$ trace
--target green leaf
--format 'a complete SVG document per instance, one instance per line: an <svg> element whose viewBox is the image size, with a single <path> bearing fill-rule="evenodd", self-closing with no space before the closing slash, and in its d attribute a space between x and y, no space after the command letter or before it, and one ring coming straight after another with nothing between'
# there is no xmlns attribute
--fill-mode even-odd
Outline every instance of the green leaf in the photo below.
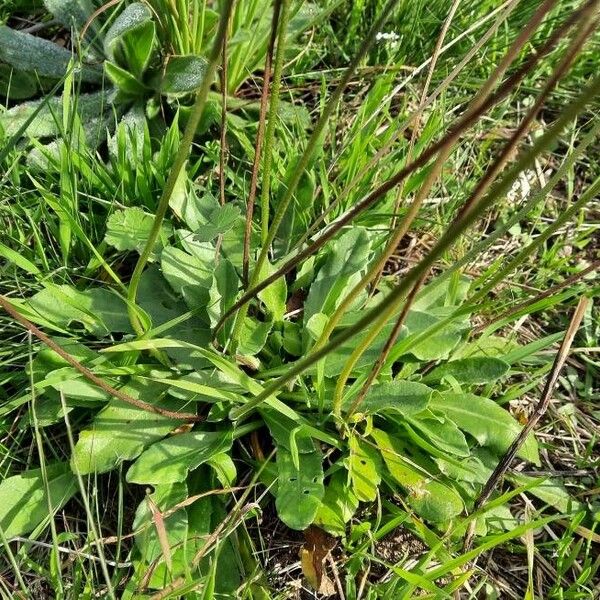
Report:
<svg viewBox="0 0 600 600"><path fill-rule="evenodd" d="M409 333L401 347L407 347L404 353L410 353L419 360L426 361L446 359L461 340L460 325L454 324L446 326L444 330L431 335L421 342L417 344L411 344L411 338L420 334L428 328L438 323L444 317L431 312L423 312L415 310L410 310L404 323Z"/></svg>
<svg viewBox="0 0 600 600"><path fill-rule="evenodd" d="M145 448L166 435L181 422L134 407L119 400L114 400L98 414L89 427L80 432L71 461L72 469L83 474L108 472L124 461L133 459L142 453ZM175 411L182 410L183 402L158 400L162 393L163 387L156 384L135 382L121 389L135 398Z"/></svg>
<svg viewBox="0 0 600 600"><path fill-rule="evenodd" d="M70 366L57 369L48 374L41 383L45 386L50 386L63 394L70 406L74 405L93 406L94 404L107 402L110 398L108 394L97 386L93 384L83 377L79 371Z"/></svg>
<svg viewBox="0 0 600 600"><path fill-rule="evenodd" d="M287 289L287 285L284 277L281 277L266 288L258 293L258 297L264 304L268 310L272 318L276 322L283 321L283 317L286 311ZM266 278L274 272L273 266L266 260L261 274L260 281Z"/></svg>
<svg viewBox="0 0 600 600"><path fill-rule="evenodd" d="M471 394L465 394L446 392L442 392L441 395L434 395L429 406L454 421L459 428L473 436L481 446L488 447L497 454L504 453L519 433L521 428L517 421L503 408L491 400ZM517 455L524 459L539 464L536 439L531 435L527 439Z"/></svg>
<svg viewBox="0 0 600 600"><path fill-rule="evenodd" d="M58 510L73 496L77 489L75 476L71 471L67 463L59 463L46 465L50 502L47 495L41 469L32 469L17 475L5 478L0 484L0 525L5 536L9 538L26 534L32 531L48 517L49 503L53 510Z"/></svg>
<svg viewBox="0 0 600 600"><path fill-rule="evenodd" d="M195 232L194 238L200 242L206 242L211 241L232 229L233 225L240 216L240 212L239 208L231 203L227 203L222 206L215 207L211 212L205 224L199 225Z"/></svg>
<svg viewBox="0 0 600 600"><path fill-rule="evenodd" d="M299 423L288 417L268 407L263 407L259 409L260 413L277 445L278 448L284 448L291 452L292 437L292 433L299 425ZM296 451L300 453L311 453L315 451L315 447L314 443L310 437L306 435L297 435L293 438L296 447Z"/></svg>
<svg viewBox="0 0 600 600"><path fill-rule="evenodd" d="M450 454L465 458L470 455L469 447L464 435L456 425L448 418L439 418L429 411L426 412L413 418L407 416L407 424L404 425L408 428L408 423L427 438L430 442L442 450Z"/></svg>
<svg viewBox="0 0 600 600"><path fill-rule="evenodd" d="M550 479L542 480L538 479L539 484L532 487L528 488L526 493L534 496L557 509L561 514L566 514L572 511L580 511L584 509L584 505L572 496L561 482L555 479ZM519 486L530 485L537 478L516 473L507 476L509 480Z"/></svg>
<svg viewBox="0 0 600 600"><path fill-rule="evenodd" d="M291 453L283 447L277 447L277 462L278 476L276 506L279 518L291 529L300 530L306 529L314 520L324 494L322 458L321 454L318 450L307 454L299 454L299 469L295 464Z"/></svg>
<svg viewBox="0 0 600 600"><path fill-rule="evenodd" d="M354 494L352 490L347 484L347 474L344 470L340 470L332 475L325 489L325 493L314 520L314 524L335 535L343 535L347 524L353 516L358 508L359 504L359 500Z"/></svg>
<svg viewBox="0 0 600 600"><path fill-rule="evenodd" d="M25 130L24 135L34 138L52 137L59 134L63 116L63 103L61 97L22 103L0 114L0 125L7 136L15 135L27 122L31 115L37 113L33 120ZM105 110L111 108L111 98L104 92L81 94L77 100L77 113L83 122L87 122L102 115Z"/></svg>
<svg viewBox="0 0 600 600"><path fill-rule="evenodd" d="M44 7L64 26L69 29L74 25L78 29L82 29L95 10L95 8L91 0L43 0ZM93 20L90 24L90 28L94 27Z"/></svg>
<svg viewBox="0 0 600 600"><path fill-rule="evenodd" d="M348 358L353 351L364 339L369 334L370 328L364 332L343 343L335 350L329 353L325 358L325 362L324 373L326 377L334 377L340 374ZM367 368L370 369L381 353L381 351L389 337L395 323L390 322L382 329L374 340L360 357L355 366L356 371ZM402 329L397 344L402 343L406 335L406 329ZM312 367L312 372L316 371L316 367Z"/></svg>
<svg viewBox="0 0 600 600"><path fill-rule="evenodd" d="M469 384L481 384L495 382L507 373L510 369L510 365L504 361L498 358L482 356L475 356L451 361L438 366L423 378L423 382L427 383L440 381L444 378L450 376L457 380L458 383Z"/></svg>
<svg viewBox="0 0 600 600"><path fill-rule="evenodd" d="M392 477L403 487L408 491L407 500L410 506L422 517L429 521L439 523L445 523L462 512L463 508L463 503L458 493L448 486L434 480L428 475L417 468L403 456L402 449L395 439L382 430L374 429L371 434L380 450L385 463Z"/></svg>
<svg viewBox="0 0 600 600"><path fill-rule="evenodd" d="M238 354L253 356L259 353L265 345L267 338L272 326L270 322L260 322L249 317L245 317L240 334L240 338L237 350Z"/></svg>
<svg viewBox="0 0 600 600"><path fill-rule="evenodd" d="M154 220L154 215L144 212L140 207L129 207L124 209L113 212L108 219L105 237L105 242L120 251L136 250L141 253L148 239ZM172 234L172 228L168 222L163 221L160 233L151 256L151 260L155 260L162 247L166 245Z"/></svg>
<svg viewBox="0 0 600 600"><path fill-rule="evenodd" d="M36 322L47 322L65 330L74 322L81 323L87 331L98 336L104 336L116 332L131 332L131 327L127 315L126 306L123 300L109 289L101 288L91 288L85 291L81 292L70 286L64 285L59 286L47 284L47 288L42 290L20 305L19 309L27 317Z"/></svg>
<svg viewBox="0 0 600 600"><path fill-rule="evenodd" d="M148 88L131 74L130 72L116 64L109 61L104 61L104 67L107 76L110 80L120 91L129 96L143 96L148 92Z"/></svg>
<svg viewBox="0 0 600 600"><path fill-rule="evenodd" d="M5 64L0 64L0 95L15 100L21 100L29 98L35 95L38 89L37 81L34 75L17 70Z"/></svg>
<svg viewBox="0 0 600 600"><path fill-rule="evenodd" d="M160 86L161 93L171 95L178 95L191 93L199 88L205 75L208 62L204 57L193 55L178 56L169 57L165 65Z"/></svg>
<svg viewBox="0 0 600 600"><path fill-rule="evenodd" d="M368 234L364 228L354 227L336 241L324 265L320 268L316 277L310 288L304 307L304 320L305 324L315 313L323 313L330 316L344 296L346 288L360 281L360 273L366 268L371 246Z"/></svg>
<svg viewBox="0 0 600 600"><path fill-rule="evenodd" d="M106 34L104 41L104 50L109 59L114 63L130 72L136 82L140 79L150 60L155 41L155 28L150 10L145 4L137 2L128 5L116 19Z"/></svg>
<svg viewBox="0 0 600 600"><path fill-rule="evenodd" d="M397 412L404 416L417 414L423 411L428 407L430 399L435 390L421 383L403 380L395 380L391 382L372 385L356 412L367 414L374 414L389 411Z"/></svg>
<svg viewBox="0 0 600 600"><path fill-rule="evenodd" d="M127 472L127 480L131 483L161 485L184 481L189 471L196 468L217 454L229 450L232 444L232 430L212 432L204 431L197 431L176 435L157 442L143 452Z"/></svg>
<svg viewBox="0 0 600 600"><path fill-rule="evenodd" d="M48 40L25 33L0 25L0 62L5 62L19 71L35 73L39 76L48 77L55 79L59 79L66 75L73 57L72 53ZM80 68L76 67L74 71L84 82L95 83L101 82L102 76L101 70L94 66L85 65Z"/></svg>
<svg viewBox="0 0 600 600"><path fill-rule="evenodd" d="M349 439L349 450L348 469L354 495L361 501L370 502L375 500L377 496L377 492L381 479L381 457L371 446L364 442L357 435L351 435Z"/></svg>
<svg viewBox="0 0 600 600"><path fill-rule="evenodd" d="M161 254L161 269L165 278L173 289L180 294L184 294L184 288L195 289L199 286L208 290L212 283L215 266L214 261L215 249L198 245L191 254L173 246L166 247Z"/></svg>
<svg viewBox="0 0 600 600"><path fill-rule="evenodd" d="M163 555L152 513L147 499L145 497L137 507L132 527L133 531L140 531L135 536L135 544L141 555L141 559L145 564L149 564ZM164 485L158 485L148 497L162 513L188 498L188 489L184 482ZM188 529L188 519L186 510L181 509L174 512L163 520L170 548L174 548L181 544L187 539ZM174 573L179 573L183 571L184 565L180 565L174 560ZM174 559L177 554L173 554Z"/></svg>

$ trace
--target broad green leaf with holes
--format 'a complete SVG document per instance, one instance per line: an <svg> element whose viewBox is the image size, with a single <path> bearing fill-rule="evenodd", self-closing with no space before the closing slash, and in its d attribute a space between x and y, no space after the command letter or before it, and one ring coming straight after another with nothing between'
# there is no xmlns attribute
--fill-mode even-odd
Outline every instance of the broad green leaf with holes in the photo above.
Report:
<svg viewBox="0 0 600 600"><path fill-rule="evenodd" d="M48 497L41 469L32 469L4 479L0 484L0 525L6 538L23 535L32 531L48 517L48 508L50 504L54 510L59 510L74 494L77 488L75 475L70 470L68 464L62 463L46 465L49 493Z"/></svg>
<svg viewBox="0 0 600 600"><path fill-rule="evenodd" d="M194 469L219 453L229 450L232 444L232 430L211 432L207 431L196 431L172 436L155 443L143 452L127 472L127 480L132 483L160 485L184 481L189 471Z"/></svg>
<svg viewBox="0 0 600 600"><path fill-rule="evenodd" d="M299 454L299 469L295 464L291 453L280 445L277 449L277 466L278 474L276 498L276 507L279 518L291 529L300 530L306 529L314 520L324 494L322 456L318 450L307 454Z"/></svg>
<svg viewBox="0 0 600 600"><path fill-rule="evenodd" d="M290 451L292 442L292 433L299 425L298 421L286 416L271 408L266 406L261 406L259 411L278 447ZM297 452L304 453L312 453L315 449L314 443L310 437L306 435L298 435L294 437L294 442Z"/></svg>
<svg viewBox="0 0 600 600"><path fill-rule="evenodd" d="M451 361L442 364L435 368L423 378L423 382L427 383L438 382L447 377L451 377L462 384L479 384L492 383L497 381L509 371L510 365L499 358L482 356L474 356Z"/></svg>
<svg viewBox="0 0 600 600"><path fill-rule="evenodd" d="M374 429L371 434L393 479L407 491L407 502L420 516L429 521L439 523L445 523L462 512L464 506L459 494L450 487L437 481L429 474L409 461L405 456L400 444L387 433L381 430Z"/></svg>
<svg viewBox="0 0 600 600"><path fill-rule="evenodd" d="M481 446L487 447L499 455L505 452L521 430L521 427L508 411L489 399L471 394L464 394L448 392L444 392L432 398L430 407L451 419L459 428L473 436ZM517 454L522 458L539 465L539 460L536 440L531 434Z"/></svg>
<svg viewBox="0 0 600 600"><path fill-rule="evenodd" d="M348 469L354 495L361 501L370 502L376 500L378 487L381 480L381 472L382 464L380 454L370 445L363 441L356 435L349 436L349 448Z"/></svg>

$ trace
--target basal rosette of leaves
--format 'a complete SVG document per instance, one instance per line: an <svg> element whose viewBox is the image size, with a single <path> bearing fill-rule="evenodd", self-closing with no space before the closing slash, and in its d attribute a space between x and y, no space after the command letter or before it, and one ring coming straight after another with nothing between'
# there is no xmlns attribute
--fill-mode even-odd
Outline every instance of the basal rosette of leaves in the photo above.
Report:
<svg viewBox="0 0 600 600"><path fill-rule="evenodd" d="M0 137L22 136L36 143L30 165L46 168L50 159L57 155L56 142L48 143L64 134L65 123L75 117L81 124L82 147L94 150L101 145L120 121L131 129L140 118L161 123L165 113L180 112L180 122L184 125L194 95L203 80L207 64L206 56L212 43L218 21L218 13L206 5L199 11L199 3L190 3L189 11L194 11L196 30L185 36L173 24L172 5L162 6L161 0L147 3L131 2L104 5L96 0L44 0L43 6L61 29L61 35L69 40L69 48L42 37L43 32L29 33L0 23L0 95L12 101L13 106L0 114ZM229 40L230 74L227 82L229 130L247 150L253 148L244 130L258 117L258 102L239 99L234 95L252 73L263 66L272 14L272 3L262 0L251 4L237 3L235 24ZM309 2L297 8L289 24L289 36L292 40L323 19L332 9L318 9ZM197 134L202 134L212 125L220 122L222 96L220 92L213 91ZM285 102L280 114L284 120L307 122L307 112ZM62 97L34 98L56 86L63 89ZM78 89L77 95L69 90L73 85ZM298 50L290 47L292 57ZM71 102L76 95L76 104L72 107Z"/></svg>
<svg viewBox="0 0 600 600"><path fill-rule="evenodd" d="M136 543L132 556L147 585L158 589L183 572L202 544L198 540L212 532L227 515L227 496L202 496L206 491L232 487L258 472L284 525L302 531L313 523L337 536L345 536L357 510L374 506L378 498L395 498L404 508L443 533L467 513L498 460L522 427L495 399L498 384L518 368L514 346L498 338L480 341L470 338L471 325L468 314L456 319L441 331L423 338L423 333L457 309L466 297L470 282L464 277L425 287L414 302L387 363L344 430L332 417L332 392L353 343L342 346L288 387L267 399L249 419L230 421L229 412L261 392L268 381L309 351L339 302L373 260L381 234L359 226L345 233L288 278L264 290L245 318L236 352L223 353L211 345L211 328L241 293L241 232L245 223L236 202L222 206L211 196L190 191L172 202L173 216L164 226L150 266L143 275L137 298L150 328L142 339L134 339L123 297L113 286L76 287L50 284L27 300L13 302L22 314L51 332L54 340L95 373L133 397L170 410L199 413L203 422L182 428L180 422L130 406L97 389L50 349L41 349L31 364L36 420L44 428L67 419L78 426L70 462L53 464L50 492L56 510L76 492L75 477L123 470L129 486L150 488L151 494L138 506L133 527ZM40 475L31 470L0 483L0 524L8 538L30 532L44 522L47 499ZM148 234L150 216L137 207L114 211L107 223L105 242L118 253L139 252ZM391 321L357 364L344 394L343 412L348 409L395 323ZM230 575L219 582L224 591L235 589L244 576L236 559L238 539L230 534L220 551L218 561ZM371 297L362 296L338 327L347 327L384 297L389 286L385 278ZM511 525L508 509L479 520L478 533ZM152 507L161 511L171 553L168 557L154 525ZM523 460L538 463L537 444L532 436L519 452ZM27 488L30 501L17 513L11 510L11 499ZM12 403L10 409L31 399L29 392ZM227 329L218 339L227 348ZM184 500L200 495L190 506Z"/></svg>

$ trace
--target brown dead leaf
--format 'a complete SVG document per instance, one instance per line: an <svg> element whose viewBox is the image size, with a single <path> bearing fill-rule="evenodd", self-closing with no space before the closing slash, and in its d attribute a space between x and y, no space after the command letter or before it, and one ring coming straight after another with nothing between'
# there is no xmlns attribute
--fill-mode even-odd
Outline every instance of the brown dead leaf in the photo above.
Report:
<svg viewBox="0 0 600 600"><path fill-rule="evenodd" d="M301 564L303 573L311 587L320 594L327 596L335 595L335 588L333 583L324 570L325 561L330 554L336 543L335 539L320 528L311 526L304 531L305 542L300 552Z"/></svg>
<svg viewBox="0 0 600 600"><path fill-rule="evenodd" d="M148 496L146 496L146 500L153 519L165 563L169 572L172 572L172 557L165 524L164 521L163 515L154 501Z"/></svg>

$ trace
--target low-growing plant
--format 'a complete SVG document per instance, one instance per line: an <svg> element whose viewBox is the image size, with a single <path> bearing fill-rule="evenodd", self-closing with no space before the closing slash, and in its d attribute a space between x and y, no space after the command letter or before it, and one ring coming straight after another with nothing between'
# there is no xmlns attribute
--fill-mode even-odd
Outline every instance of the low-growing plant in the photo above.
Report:
<svg viewBox="0 0 600 600"><path fill-rule="evenodd" d="M144 96L147 82L160 73L163 83L174 66L151 67L156 45L204 56L201 79L184 91L199 90L186 113L182 136L177 121L164 137L164 154L149 155L150 136L143 111L138 116L143 134L136 139L130 128L118 130L106 155L94 157L94 169L76 166L91 181L110 178L111 163L168 166L157 203L111 207L101 246L89 241L86 275L106 282L39 277L37 294L0 296L0 304L43 345L31 352L27 370L28 389L10 398L0 410L3 418L28 405L18 418L36 431L41 463L0 482L0 530L3 542L42 530L67 503L86 498L86 484L111 472L136 500L126 565L100 575L108 595L114 596L124 568L131 574L122 597L180 597L197 589L200 597L269 597L268 583L261 575L246 524L258 518L272 496L278 520L294 531L324 530L355 550L348 567L347 589L357 596L355 579L369 560L368 542L380 527L349 528L360 511L380 511L417 524L432 548L413 574L382 584L373 597L407 597L417 587L446 596L467 579L458 569L487 549L549 521L552 516L519 524L501 496L480 508L476 502L495 467L523 427L498 400L509 377L528 376L527 359L556 339L522 345L498 335L473 333L495 285L598 194L600 179L593 180L567 212L507 263L479 276L461 274L461 267L487 248L551 191L596 138L600 125L593 125L542 190L462 256L454 246L557 141L600 92L600 79L594 78L529 146L522 143L552 90L570 68L597 25L597 2L589 1L562 22L514 70L509 70L551 8L551 0L541 4L470 102L449 126L438 112L431 112L416 143L399 140L390 154L398 161L354 188L354 178L369 161L357 159L367 147L372 156L395 141L391 135L370 149L358 124L336 177L347 197L340 203L324 194L328 175L320 166L327 127L359 65L397 2L387 1L338 84L325 100L309 137L288 156L289 132L278 111L281 79L298 3L280 0L273 20L264 3L221 2L220 22L206 7L182 19L187 3L152 3L157 18L144 4L128 4L104 34L105 70L122 93ZM384 272L468 128L512 91L543 57L568 38L567 53L540 85L538 95L437 240L432 238L423 257L398 277ZM214 179L198 183L200 156L189 157L198 128L207 112L218 65L230 56L228 92L236 92L246 69L254 71L268 52L268 23L275 40L271 92L260 113L253 177L260 195L255 212L235 171L227 194L218 194L229 180L222 168ZM515 477L514 484L547 502L552 493L567 512L586 509L559 486ZM475 549L432 569L428 563L458 546L469 525L483 541ZM324 591L328 583L314 551L304 551L302 568L315 589ZM44 439L66 426L67 447L44 461ZM532 434L517 451L522 460L539 465L538 443ZM258 19L261 38L244 45L242 19ZM364 105L365 119L382 98L381 82ZM230 22L242 38L224 53ZM56 212L77 232L76 214L66 215L55 200ZM90 531L89 543L105 553L99 532ZM398 200L389 193L401 184L403 206L396 212ZM418 128L419 115L404 109L407 122ZM52 205L50 191L36 184L39 194ZM211 163L224 165L223 147ZM115 537L121 549L123 523Z"/></svg>

